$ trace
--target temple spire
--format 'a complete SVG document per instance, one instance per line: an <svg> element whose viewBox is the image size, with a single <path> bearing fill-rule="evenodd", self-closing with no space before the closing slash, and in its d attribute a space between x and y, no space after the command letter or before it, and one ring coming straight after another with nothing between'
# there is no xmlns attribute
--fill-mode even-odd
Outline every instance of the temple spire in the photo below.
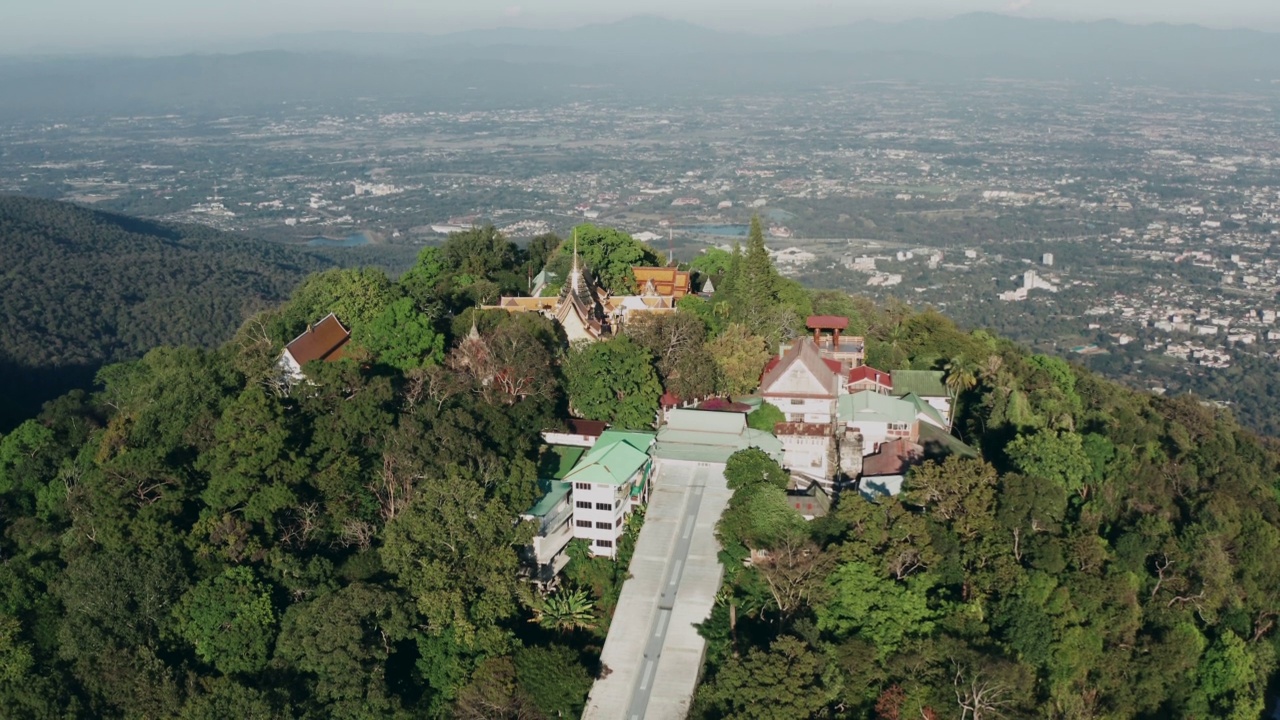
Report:
<svg viewBox="0 0 1280 720"><path fill-rule="evenodd" d="M573 262L570 277L570 286L573 291L577 292L581 290L581 284L582 274L579 261L577 235L577 231L575 227L574 234L574 239Z"/></svg>

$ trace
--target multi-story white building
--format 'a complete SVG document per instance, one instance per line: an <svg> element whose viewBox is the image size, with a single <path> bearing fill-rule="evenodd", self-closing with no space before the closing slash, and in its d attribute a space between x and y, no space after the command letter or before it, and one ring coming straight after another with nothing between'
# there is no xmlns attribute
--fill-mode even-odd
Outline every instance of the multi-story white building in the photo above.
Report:
<svg viewBox="0 0 1280 720"><path fill-rule="evenodd" d="M654 441L654 433L607 430L562 481L568 483L572 510L572 537L589 540L593 554L612 558L616 556L618 541L625 528L625 522L633 509L647 501L649 476L652 466L649 450Z"/></svg>

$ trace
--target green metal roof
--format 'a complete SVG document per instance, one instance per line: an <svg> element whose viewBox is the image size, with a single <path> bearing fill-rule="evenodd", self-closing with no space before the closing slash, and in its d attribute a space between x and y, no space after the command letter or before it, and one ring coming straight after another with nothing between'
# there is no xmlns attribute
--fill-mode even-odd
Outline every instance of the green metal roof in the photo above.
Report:
<svg viewBox="0 0 1280 720"><path fill-rule="evenodd" d="M668 414L667 423L664 429L692 431L696 432L738 434L747 428L746 416L741 413L707 411L687 409L674 409Z"/></svg>
<svg viewBox="0 0 1280 720"><path fill-rule="evenodd" d="M558 480L544 479L539 481L539 489L544 492L543 497L525 514L536 517L544 517L555 508L570 491L570 483Z"/></svg>
<svg viewBox="0 0 1280 720"><path fill-rule="evenodd" d="M944 381L944 372L927 370L891 370L891 376L894 396L902 396L913 393L922 397L949 397Z"/></svg>
<svg viewBox="0 0 1280 720"><path fill-rule="evenodd" d="M652 445L654 437L653 433L606 430L588 452L584 454L579 462L563 479L567 482L581 482L597 484L622 485L631 479L648 461L648 449Z"/></svg>
<svg viewBox="0 0 1280 720"><path fill-rule="evenodd" d="M607 429L600 436L591 450L619 442L624 442L643 452L647 452L653 443L656 433L652 431L635 431L629 430Z"/></svg>
<svg viewBox="0 0 1280 720"><path fill-rule="evenodd" d="M908 402L914 405L918 413L922 413L935 420L938 426L943 427L946 425L941 414L938 410L914 393L910 393L900 398L904 402Z"/></svg>
<svg viewBox="0 0 1280 720"><path fill-rule="evenodd" d="M840 422L881 422L910 423L916 419L917 409L915 404L901 399L883 395L872 391L863 391L852 394L840 396L837 402L837 414Z"/></svg>
<svg viewBox="0 0 1280 720"><path fill-rule="evenodd" d="M965 457L979 457L979 452L941 429L928 424L921 424L919 440L919 444L925 448L926 456L953 454Z"/></svg>
<svg viewBox="0 0 1280 720"><path fill-rule="evenodd" d="M782 443L770 433L747 427L744 414L691 410L673 410L669 416L669 422L659 430L654 455L666 459L706 462L725 462L734 452L751 447L757 447L780 461L782 456Z"/></svg>

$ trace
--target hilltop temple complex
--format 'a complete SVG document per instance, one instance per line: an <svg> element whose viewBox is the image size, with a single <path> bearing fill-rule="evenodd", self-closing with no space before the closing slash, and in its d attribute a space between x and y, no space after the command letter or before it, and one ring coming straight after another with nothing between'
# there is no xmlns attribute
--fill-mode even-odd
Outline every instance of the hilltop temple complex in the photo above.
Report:
<svg viewBox="0 0 1280 720"><path fill-rule="evenodd" d="M691 291L690 272L671 267L632 267L639 295L610 295L597 281L589 269L582 266L575 246L572 267L567 280L556 297L503 296L496 305L482 306L486 310L504 310L510 312L538 312L554 320L562 326L569 341L606 339L618 331L633 313L674 312L678 301Z"/></svg>

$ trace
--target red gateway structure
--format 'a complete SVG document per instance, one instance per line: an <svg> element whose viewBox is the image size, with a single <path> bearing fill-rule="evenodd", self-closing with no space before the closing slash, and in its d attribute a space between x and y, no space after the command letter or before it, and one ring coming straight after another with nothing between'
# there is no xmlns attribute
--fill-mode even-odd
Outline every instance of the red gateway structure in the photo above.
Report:
<svg viewBox="0 0 1280 720"><path fill-rule="evenodd" d="M813 339L823 357L845 363L852 369L863 365L865 355L865 343L863 337L842 337L842 333L848 329L849 321L847 317L824 315L814 315L807 318L806 325L813 333Z"/></svg>

